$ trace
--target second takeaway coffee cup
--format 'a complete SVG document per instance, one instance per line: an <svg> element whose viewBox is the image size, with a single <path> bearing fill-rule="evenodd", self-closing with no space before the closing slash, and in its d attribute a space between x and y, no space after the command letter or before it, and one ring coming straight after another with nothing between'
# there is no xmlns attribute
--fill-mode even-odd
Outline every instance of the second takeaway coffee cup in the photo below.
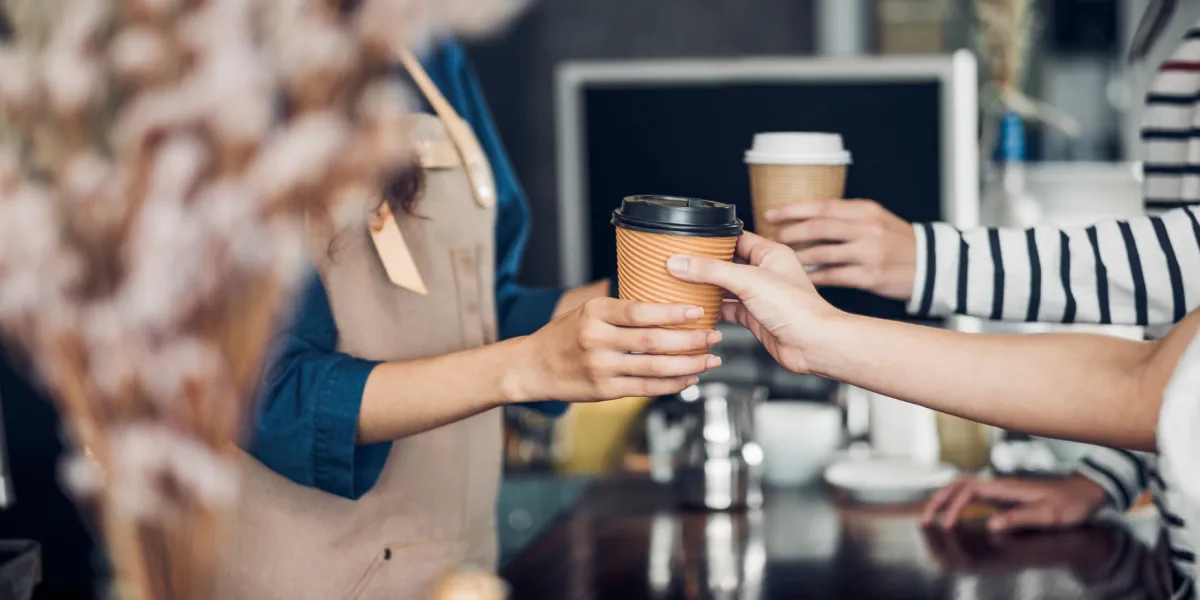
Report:
<svg viewBox="0 0 1200 600"><path fill-rule="evenodd" d="M669 258L677 254L701 256L726 261L732 260L743 225L733 205L701 199L649 195L625 197L621 207L613 212L612 222L616 229L618 268L618 287L621 298L640 302L688 304L704 308L704 317L681 327L687 329L715 329L725 292L715 286L683 282L670 275L666 265Z"/></svg>
<svg viewBox="0 0 1200 600"><path fill-rule="evenodd" d="M845 149L841 135L825 133L779 132L757 134L754 138L753 147L744 154L750 170L752 202L755 214L755 232L766 237L774 238L778 228L766 221L765 214L768 210L806 200L843 198L847 171L852 155Z"/></svg>

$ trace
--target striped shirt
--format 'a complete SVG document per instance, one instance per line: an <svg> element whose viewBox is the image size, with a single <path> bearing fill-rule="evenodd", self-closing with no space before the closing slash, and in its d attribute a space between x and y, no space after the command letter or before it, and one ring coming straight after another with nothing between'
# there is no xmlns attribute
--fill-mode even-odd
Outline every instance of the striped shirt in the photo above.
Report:
<svg viewBox="0 0 1200 600"><path fill-rule="evenodd" d="M917 270L909 312L922 317L961 314L996 320L1159 326L1174 324L1200 305L1200 23L1192 29L1153 79L1143 116L1142 145L1146 217L1125 221L1105 220L1086 227L980 228L962 231L943 223L914 224L918 247ZM1083 460L1078 470L1105 490L1114 509L1125 510L1146 490L1150 490L1162 517L1172 563L1185 575L1194 576L1196 546L1186 534L1185 507L1200 506L1172 490L1157 457L1098 447ZM1190 578L1181 579L1176 598L1192 595Z"/></svg>

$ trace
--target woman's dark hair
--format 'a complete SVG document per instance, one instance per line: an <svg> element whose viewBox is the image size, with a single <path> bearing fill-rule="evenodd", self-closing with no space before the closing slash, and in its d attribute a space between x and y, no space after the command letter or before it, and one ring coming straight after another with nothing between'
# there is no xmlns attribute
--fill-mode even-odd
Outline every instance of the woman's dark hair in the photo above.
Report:
<svg viewBox="0 0 1200 600"><path fill-rule="evenodd" d="M13 33L11 23L8 17L7 11L1 1L0 4L0 43L4 43L10 41Z"/></svg>
<svg viewBox="0 0 1200 600"><path fill-rule="evenodd" d="M338 9L342 17L351 15L360 8L363 0L338 0Z"/></svg>
<svg viewBox="0 0 1200 600"><path fill-rule="evenodd" d="M420 198L424 191L425 179L424 169L418 165L414 164L396 170L387 175L382 183L381 198L378 206L387 205L393 215L405 214L418 217L416 207ZM327 252L330 259L335 258L337 244L341 236L335 234L329 243ZM327 213L324 218L329 219Z"/></svg>
<svg viewBox="0 0 1200 600"><path fill-rule="evenodd" d="M382 201L387 203L393 214L403 214L416 215L415 208L424 191L425 181L425 172L419 165L414 164L394 171L385 177L382 188Z"/></svg>

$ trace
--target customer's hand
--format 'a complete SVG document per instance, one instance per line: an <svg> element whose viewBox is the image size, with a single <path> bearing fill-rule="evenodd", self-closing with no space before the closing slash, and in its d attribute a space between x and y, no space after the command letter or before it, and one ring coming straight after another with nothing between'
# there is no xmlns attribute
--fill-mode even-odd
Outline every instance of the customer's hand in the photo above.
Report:
<svg viewBox="0 0 1200 600"><path fill-rule="evenodd" d="M750 330L780 364L793 372L804 373L810 371L809 363L806 359L805 342L831 318L840 313L819 296L791 248L747 232L740 238L737 249L737 258L747 264L738 264L694 256L674 256L668 262L668 269L673 276L684 281L716 285L730 291L737 297L737 301L727 301L723 307L723 318L740 324Z"/></svg>
<svg viewBox="0 0 1200 600"><path fill-rule="evenodd" d="M910 300L916 271L916 243L912 226L872 200L814 200L796 203L770 211L766 215L769 221L780 226L776 241L798 248L797 255L805 266L821 268L809 274L816 286L844 287L865 290L886 297L901 300Z"/></svg>
<svg viewBox="0 0 1200 600"><path fill-rule="evenodd" d="M707 353L711 346L720 341L720 333L713 331L668 330L661 327L686 324L701 317L704 311L698 307L641 303L604 297L593 299L557 318L527 339L520 355L513 357L513 367L518 373L511 396L518 401L550 399L577 402L597 401L636 396L656 396L674 394L697 382L696 376L721 364L718 358ZM696 352L700 355L674 355Z"/></svg>
<svg viewBox="0 0 1200 600"><path fill-rule="evenodd" d="M1011 479L986 480L970 477L960 479L935 494L926 505L922 518L923 525L930 526L937 522L944 528L952 528L958 524L966 508L975 501L1007 506L987 520L988 529L995 532L1029 529L1046 529L1072 527L1082 524L1102 507L1106 499L1105 490L1080 474L1067 477L1053 480Z"/></svg>

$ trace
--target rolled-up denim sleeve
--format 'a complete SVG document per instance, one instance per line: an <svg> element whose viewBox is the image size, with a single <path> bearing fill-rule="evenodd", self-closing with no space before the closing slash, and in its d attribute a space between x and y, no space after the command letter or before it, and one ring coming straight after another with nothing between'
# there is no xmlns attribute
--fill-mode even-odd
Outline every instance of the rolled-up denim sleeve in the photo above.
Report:
<svg viewBox="0 0 1200 600"><path fill-rule="evenodd" d="M259 408L249 452L267 467L296 483L355 500L371 489L378 479L390 450L391 443L359 446L356 441L358 421L366 381L377 363L356 358L337 350L338 334L326 292L315 272L303 291L290 325L278 335L264 375Z"/></svg>
<svg viewBox="0 0 1200 600"><path fill-rule="evenodd" d="M495 231L496 273L496 299L500 339L509 339L532 334L549 322L563 293L561 289L534 288L521 285L517 281L527 241L530 234L531 216L526 194L520 185L493 121L477 79L464 51L454 40L446 40L438 53L425 64L431 76L459 113L472 127L490 161L497 185L497 211ZM537 403L530 406L546 414L559 415L566 411L565 403Z"/></svg>

